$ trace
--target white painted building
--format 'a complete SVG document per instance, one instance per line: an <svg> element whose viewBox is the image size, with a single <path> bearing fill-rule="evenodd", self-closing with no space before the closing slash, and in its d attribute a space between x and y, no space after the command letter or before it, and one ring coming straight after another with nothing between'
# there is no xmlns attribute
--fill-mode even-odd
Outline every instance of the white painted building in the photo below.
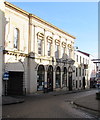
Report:
<svg viewBox="0 0 100 120"><path fill-rule="evenodd" d="M4 43L3 48L4 46L3 53L3 58L1 59L0 60L4 60L3 64L4 62L3 72L9 74L9 80L3 78L3 95L20 95L32 93L39 91L51 91L64 89L65 90L76 90L85 88L89 88L90 84L90 79L91 71L95 67L91 68L91 58L89 54L79 51L74 51L74 43L75 37L67 33L53 25L32 14L29 13L19 8L8 2L4 2L3 6L6 22L6 26L4 23L5 29L5 35L2 34L2 35L4 39L2 39Z"/></svg>
<svg viewBox="0 0 100 120"><path fill-rule="evenodd" d="M5 34L5 44L4 46L5 48L3 52L4 54L4 72L8 72L9 74L9 80L3 80L3 94L10 95L19 95L37 92L38 91L42 91L46 90L50 91L57 90L61 89L72 90L74 89L73 85L74 73L74 67L73 65L75 61L74 60L74 41L75 37L67 33L53 25L32 14L29 13L11 4L12 3L5 2L5 15L6 19Z"/></svg>
<svg viewBox="0 0 100 120"><path fill-rule="evenodd" d="M76 80L75 85L76 83L75 87L76 85L76 89L81 89L90 88L90 79L96 77L96 65L92 62L94 61L90 61L93 59L93 56L85 52L83 52L79 50L75 50L75 65L74 63L75 67L75 74Z"/></svg>

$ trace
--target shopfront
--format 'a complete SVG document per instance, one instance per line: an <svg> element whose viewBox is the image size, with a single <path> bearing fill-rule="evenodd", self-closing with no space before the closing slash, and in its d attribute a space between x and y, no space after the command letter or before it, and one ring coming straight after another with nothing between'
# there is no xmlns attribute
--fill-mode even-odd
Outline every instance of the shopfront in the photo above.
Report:
<svg viewBox="0 0 100 120"><path fill-rule="evenodd" d="M72 75L73 71L72 67L69 67L68 70L68 81L69 91L73 90L72 89Z"/></svg>
<svg viewBox="0 0 100 120"><path fill-rule="evenodd" d="M45 69L43 65L39 65L37 73L37 90L43 90L44 89L44 85L45 73Z"/></svg>
<svg viewBox="0 0 100 120"><path fill-rule="evenodd" d="M61 70L59 66L56 68L56 88L60 88L61 86Z"/></svg>
<svg viewBox="0 0 100 120"><path fill-rule="evenodd" d="M67 87L67 70L65 66L63 70L62 81L62 85L63 87Z"/></svg>
<svg viewBox="0 0 100 120"><path fill-rule="evenodd" d="M48 67L47 76L47 87L48 91L53 91L53 67L51 65Z"/></svg>

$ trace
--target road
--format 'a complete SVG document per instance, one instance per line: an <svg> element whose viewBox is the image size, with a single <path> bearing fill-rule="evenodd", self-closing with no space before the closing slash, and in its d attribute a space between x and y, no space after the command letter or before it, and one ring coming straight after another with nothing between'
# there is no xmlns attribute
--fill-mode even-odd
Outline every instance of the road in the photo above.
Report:
<svg viewBox="0 0 100 120"><path fill-rule="evenodd" d="M93 94L97 91L93 90L92 90L90 91L81 92L75 93L67 94L55 96L52 94L47 94L27 96L25 97L25 101L24 103L8 105L3 106L3 118L93 118L95 117L85 111L78 109L71 103L73 103L72 101L80 97L81 97Z"/></svg>

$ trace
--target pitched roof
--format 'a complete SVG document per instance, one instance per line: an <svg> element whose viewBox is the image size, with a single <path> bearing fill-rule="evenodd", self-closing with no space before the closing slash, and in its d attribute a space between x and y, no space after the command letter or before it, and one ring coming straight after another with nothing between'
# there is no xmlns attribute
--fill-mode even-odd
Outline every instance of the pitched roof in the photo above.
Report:
<svg viewBox="0 0 100 120"><path fill-rule="evenodd" d="M79 50L77 51L89 57L90 54Z"/></svg>

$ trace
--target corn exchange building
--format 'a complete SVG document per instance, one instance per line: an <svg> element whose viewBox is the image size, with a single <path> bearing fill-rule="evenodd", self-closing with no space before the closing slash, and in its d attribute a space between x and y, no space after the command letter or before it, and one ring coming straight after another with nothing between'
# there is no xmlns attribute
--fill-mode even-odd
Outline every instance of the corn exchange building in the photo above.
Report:
<svg viewBox="0 0 100 120"><path fill-rule="evenodd" d="M8 2L4 2L5 8L5 21L6 19L5 28L5 38L3 56L4 54L4 68L3 72L7 75L8 73L9 78L8 80L4 79L3 82L3 94L12 95L22 95L32 93L39 91L47 92L62 89L71 90L75 89L73 85L73 79L75 78L74 73L75 72L73 64L74 64L74 43L75 37L67 33L53 25L32 14L29 13L19 8Z"/></svg>

